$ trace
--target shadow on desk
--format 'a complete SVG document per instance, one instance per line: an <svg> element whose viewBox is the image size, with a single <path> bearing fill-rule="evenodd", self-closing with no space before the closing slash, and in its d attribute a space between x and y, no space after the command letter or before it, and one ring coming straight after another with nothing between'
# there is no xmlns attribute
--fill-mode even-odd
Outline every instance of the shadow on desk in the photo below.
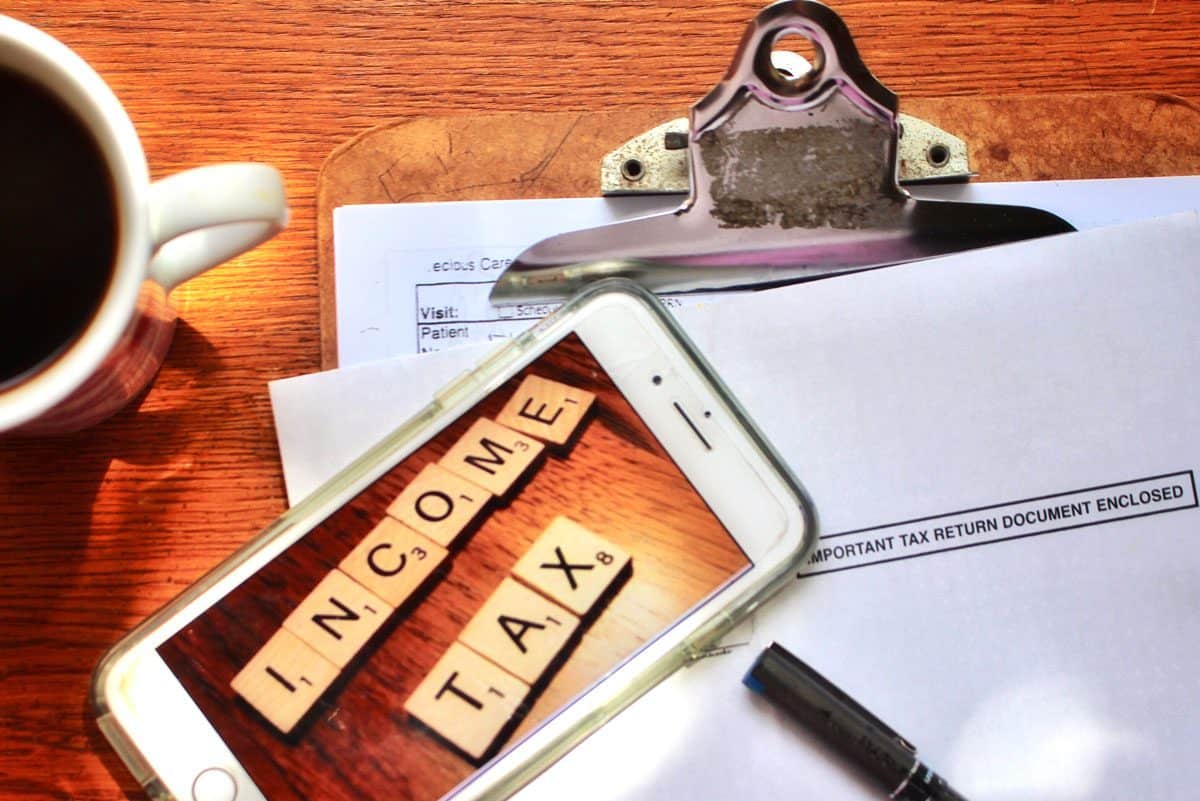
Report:
<svg viewBox="0 0 1200 801"><path fill-rule="evenodd" d="M196 491L195 454L204 452L207 432L197 424L196 394L215 384L221 361L208 339L183 322L156 385L113 418L93 428L67 436L0 439L0 639L0 719L5 720L5 751L20 754L19 761L46 766L38 778L24 781L23 797L83 797L95 786L112 782L91 776L100 766L66 772L54 769L65 750L94 755L131 799L144 795L96 729L87 699L91 672L98 660L126 631L218 561L228 546L203 547L205 527L188 520L186 493Z"/></svg>

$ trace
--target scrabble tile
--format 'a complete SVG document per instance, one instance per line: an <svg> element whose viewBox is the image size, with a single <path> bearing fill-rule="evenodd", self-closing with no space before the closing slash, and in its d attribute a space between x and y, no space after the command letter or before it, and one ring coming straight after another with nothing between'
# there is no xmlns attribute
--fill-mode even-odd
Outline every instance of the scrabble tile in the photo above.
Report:
<svg viewBox="0 0 1200 801"><path fill-rule="evenodd" d="M340 571L332 570L285 620L283 626L341 669L347 664L386 620L393 610L391 606Z"/></svg>
<svg viewBox="0 0 1200 801"><path fill-rule="evenodd" d="M289 733L339 674L339 669L289 631L280 628L255 655L230 683L233 689L284 734Z"/></svg>
<svg viewBox="0 0 1200 801"><path fill-rule="evenodd" d="M595 394L555 381L529 374L522 382L518 389L497 417L497 422L517 430L560 445L566 443L585 416L595 398Z"/></svg>
<svg viewBox="0 0 1200 801"><path fill-rule="evenodd" d="M578 627L580 621L576 616L532 590L509 578L505 578L459 635L459 641L532 686L535 684L564 647Z"/></svg>
<svg viewBox="0 0 1200 801"><path fill-rule="evenodd" d="M404 704L405 710L478 762L492 749L499 734L518 711L529 692L529 686L456 641L447 651Z"/></svg>
<svg viewBox="0 0 1200 801"><path fill-rule="evenodd" d="M586 615L631 560L628 553L564 516L556 518L518 562L512 572L515 577L581 617Z"/></svg>
<svg viewBox="0 0 1200 801"><path fill-rule="evenodd" d="M444 561L448 554L446 549L424 537L403 524L386 516L340 563L339 569L394 608L400 607Z"/></svg>
<svg viewBox="0 0 1200 801"><path fill-rule="evenodd" d="M449 547L467 525L471 522L492 496L490 492L437 464L431 463L420 472L387 509L387 514L444 547Z"/></svg>
<svg viewBox="0 0 1200 801"><path fill-rule="evenodd" d="M439 462L443 467L498 496L503 496L531 465L545 446L536 439L506 427L486 418L479 418Z"/></svg>

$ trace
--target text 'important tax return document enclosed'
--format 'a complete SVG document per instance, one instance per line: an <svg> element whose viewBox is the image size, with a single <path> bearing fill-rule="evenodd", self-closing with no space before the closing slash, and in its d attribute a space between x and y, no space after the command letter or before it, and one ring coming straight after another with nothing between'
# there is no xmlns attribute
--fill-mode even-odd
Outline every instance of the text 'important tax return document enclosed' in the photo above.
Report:
<svg viewBox="0 0 1200 801"><path fill-rule="evenodd" d="M795 582L740 629L728 653L699 661L656 688L527 787L520 798L753 798L874 799L875 792L804 732L740 685L741 676L765 644L777 639L923 748L921 756L973 801L1074 801L1115 798L1194 798L1200 771L1194 752L1200 737L1200 521L1195 480L1200 451L1200 218L1188 215L1090 231L722 300L678 312L685 326L810 492L821 519L822 540ZM349 402L337 385L351 375L356 398L387 362L277 383L272 389L281 440L305 426L329 444ZM412 386L376 384L362 413L388 425L404 416ZM289 476L300 462L338 464L344 454L295 449L286 457ZM418 377L447 353L407 361L408 374ZM360 451L369 442L337 444Z"/></svg>

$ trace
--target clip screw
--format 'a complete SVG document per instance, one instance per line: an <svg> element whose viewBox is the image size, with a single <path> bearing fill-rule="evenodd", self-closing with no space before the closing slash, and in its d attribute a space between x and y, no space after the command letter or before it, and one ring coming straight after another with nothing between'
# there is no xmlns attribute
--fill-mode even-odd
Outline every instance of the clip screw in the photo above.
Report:
<svg viewBox="0 0 1200 801"><path fill-rule="evenodd" d="M621 166L621 174L626 180L633 181L640 181L645 174L645 169L641 161L635 158L631 158L624 161Z"/></svg>

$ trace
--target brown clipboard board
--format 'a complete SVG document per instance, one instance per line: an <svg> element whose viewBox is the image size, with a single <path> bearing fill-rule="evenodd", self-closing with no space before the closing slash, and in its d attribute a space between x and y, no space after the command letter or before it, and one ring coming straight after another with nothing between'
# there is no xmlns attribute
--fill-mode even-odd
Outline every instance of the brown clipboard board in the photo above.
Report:
<svg viewBox="0 0 1200 801"><path fill-rule="evenodd" d="M317 185L317 240L320 294L321 369L337 367L337 344L332 212L337 206L367 203L598 196L601 157L636 135L685 112L676 108L643 108L593 112L511 112L402 118L366 131L335 149L322 166ZM1171 95L1143 93L934 98L904 100L900 109L966 140L977 180L1006 181L1185 175L1200 173L1200 107Z"/></svg>

